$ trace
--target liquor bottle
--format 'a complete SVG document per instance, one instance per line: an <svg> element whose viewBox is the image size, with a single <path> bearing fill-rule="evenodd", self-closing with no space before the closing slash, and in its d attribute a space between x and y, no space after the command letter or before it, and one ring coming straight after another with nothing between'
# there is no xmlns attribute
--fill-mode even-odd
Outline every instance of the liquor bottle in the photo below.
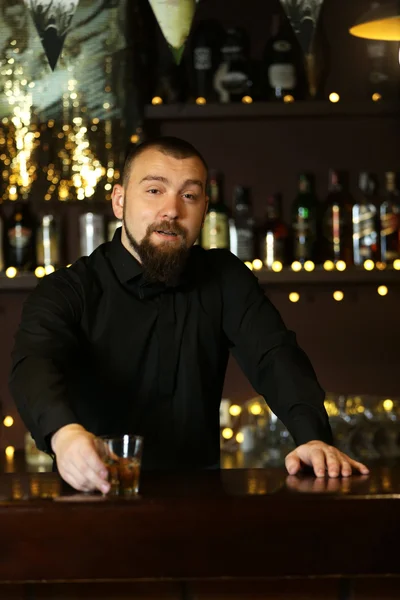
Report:
<svg viewBox="0 0 400 600"><path fill-rule="evenodd" d="M375 261L379 259L378 250L379 252L379 234L378 214L376 203L376 183L372 175L366 172L361 172L359 178L359 198L352 207L353 252L354 264L358 266L362 266L365 260L370 259Z"/></svg>
<svg viewBox="0 0 400 600"><path fill-rule="evenodd" d="M226 31L226 36L221 48L222 60L214 78L214 86L221 103L240 102L245 97L251 95L253 83L250 76L251 68L249 58L249 41L246 32L241 28L231 28Z"/></svg>
<svg viewBox="0 0 400 600"><path fill-rule="evenodd" d="M293 253L292 251L293 260L301 262L303 264L308 260L316 261L317 222L318 201L314 192L311 175L301 174L299 178L298 187L298 193L292 206Z"/></svg>
<svg viewBox="0 0 400 600"><path fill-rule="evenodd" d="M80 246L80 256L89 256L97 247L105 242L104 221L103 215L90 212L82 214L79 218Z"/></svg>
<svg viewBox="0 0 400 600"><path fill-rule="evenodd" d="M368 98L375 101L383 99L388 99L390 88L391 79L390 74L390 64L389 47L388 42L377 40L367 40L367 52L369 65L368 74L368 79L367 92Z"/></svg>
<svg viewBox="0 0 400 600"><path fill-rule="evenodd" d="M35 220L30 210L29 202L25 200L15 201L15 206L10 218L6 221L4 229L5 245L5 268L14 267L20 270L32 270L36 267L35 246L36 225Z"/></svg>
<svg viewBox="0 0 400 600"><path fill-rule="evenodd" d="M221 39L223 39L224 32L222 27L218 21L214 20L206 20L199 23L191 37L191 58L192 66L191 79L192 97L198 104L217 101L217 94L214 85L214 78L221 61Z"/></svg>
<svg viewBox="0 0 400 600"><path fill-rule="evenodd" d="M285 265L288 260L288 245L289 233L288 228L282 219L282 198L280 194L273 194L267 198L265 220L260 230L260 256L265 266L270 269L274 262L279 262Z"/></svg>
<svg viewBox="0 0 400 600"><path fill-rule="evenodd" d="M291 35L286 19L279 14L273 14L271 36L267 43L264 51L262 75L264 92L265 97L270 100L283 101L291 101L301 99L302 95L302 79L304 82L304 69L302 68L301 55Z"/></svg>
<svg viewBox="0 0 400 600"><path fill-rule="evenodd" d="M252 213L250 198L250 189L242 186L236 186L234 190L234 218L230 220L230 251L244 262L254 260L255 240L254 219Z"/></svg>
<svg viewBox="0 0 400 600"><path fill-rule="evenodd" d="M323 208L322 227L322 254L324 260L330 260L336 263L341 259L347 264L352 264L353 260L352 245L352 209L354 202L348 188L348 174L334 170L330 170L329 175L329 192Z"/></svg>
<svg viewBox="0 0 400 600"><path fill-rule="evenodd" d="M4 225L2 216L0 213L0 272L4 270Z"/></svg>
<svg viewBox="0 0 400 600"><path fill-rule="evenodd" d="M223 248L229 249L230 245L229 240L229 219L228 212L223 200L222 184L216 173L212 172L210 175L209 192L209 204L202 232L202 245L204 249Z"/></svg>
<svg viewBox="0 0 400 600"><path fill-rule="evenodd" d="M59 228L56 220L53 214L44 214L40 219L36 239L36 250L37 264L44 267L52 267L57 268L61 266L60 251L60 241Z"/></svg>
<svg viewBox="0 0 400 600"><path fill-rule="evenodd" d="M388 171L385 175L385 191L383 200L379 207L380 223L380 258L383 263L390 264L395 260L400 258L400 196L396 181L396 173Z"/></svg>

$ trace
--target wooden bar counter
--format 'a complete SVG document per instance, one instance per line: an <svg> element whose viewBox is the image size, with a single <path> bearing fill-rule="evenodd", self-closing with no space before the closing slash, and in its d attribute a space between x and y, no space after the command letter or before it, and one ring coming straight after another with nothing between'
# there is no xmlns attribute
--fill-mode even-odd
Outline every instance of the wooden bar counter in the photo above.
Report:
<svg viewBox="0 0 400 600"><path fill-rule="evenodd" d="M317 480L312 475L289 476L282 470L253 469L210 471L194 473L143 473L140 498L132 500L76 493L52 473L6 473L0 475L0 599L67 598L167 598L175 600L209 600L238 598L351 600L400 598L400 563L398 550L400 538L400 470L388 467L372 469L370 476L354 476L347 479Z"/></svg>

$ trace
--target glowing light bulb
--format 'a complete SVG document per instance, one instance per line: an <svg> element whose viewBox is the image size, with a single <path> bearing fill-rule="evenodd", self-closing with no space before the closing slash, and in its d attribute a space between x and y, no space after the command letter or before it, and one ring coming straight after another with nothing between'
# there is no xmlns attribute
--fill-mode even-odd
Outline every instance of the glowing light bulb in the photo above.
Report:
<svg viewBox="0 0 400 600"><path fill-rule="evenodd" d="M251 96L245 95L247 96L242 97L242 103L246 104L250 104L253 103L253 100Z"/></svg>
<svg viewBox="0 0 400 600"><path fill-rule="evenodd" d="M315 268L315 266L314 262L309 260L310 261L306 261L304 265L304 269L308 272L312 272Z"/></svg>
<svg viewBox="0 0 400 600"><path fill-rule="evenodd" d="M140 139L138 135L136 134L132 134L130 138L130 142L134 144L138 143L139 139Z"/></svg>
<svg viewBox="0 0 400 600"><path fill-rule="evenodd" d="M384 399L383 406L384 410L388 412L392 411L394 404L392 400L390 399L386 399L385 401Z"/></svg>
<svg viewBox="0 0 400 600"><path fill-rule="evenodd" d="M12 416L6 416L3 421L3 425L6 427L10 427L14 424L14 420Z"/></svg>
<svg viewBox="0 0 400 600"><path fill-rule="evenodd" d="M286 94L283 98L284 103L293 103L295 100L293 96L289 94L287 96Z"/></svg>
<svg viewBox="0 0 400 600"><path fill-rule="evenodd" d="M300 298L300 295L298 293L294 292L293 292L289 294L289 300L294 303L298 302Z"/></svg>
<svg viewBox="0 0 400 600"><path fill-rule="evenodd" d="M227 427L228 428L224 428L222 432L222 437L227 440L232 438L233 436L233 431L232 429Z"/></svg>
<svg viewBox="0 0 400 600"><path fill-rule="evenodd" d="M374 93L373 92L372 97L373 102L377 102L381 100L382 99L382 95L379 93Z"/></svg>
<svg viewBox="0 0 400 600"><path fill-rule="evenodd" d="M251 405L249 410L251 414L256 415L260 415L262 412L262 408L260 404L259 403L255 403Z"/></svg>
<svg viewBox="0 0 400 600"><path fill-rule="evenodd" d="M330 102L334 103L338 103L340 100L340 95L338 93L334 92L333 92L329 94L329 98Z"/></svg>
<svg viewBox="0 0 400 600"><path fill-rule="evenodd" d="M378 287L377 291L380 296L386 296L388 294L388 290L387 286L383 285Z"/></svg>
<svg viewBox="0 0 400 600"><path fill-rule="evenodd" d="M152 105L159 105L163 104L163 99L160 97L158 96L156 96L152 98Z"/></svg>
<svg viewBox="0 0 400 600"><path fill-rule="evenodd" d="M396 259L393 263L393 268L396 270L400 270L400 259Z"/></svg>
<svg viewBox="0 0 400 600"><path fill-rule="evenodd" d="M195 99L197 100L195 101L197 105L205 105L207 101L206 102L206 98L203 97L199 97Z"/></svg>
<svg viewBox="0 0 400 600"><path fill-rule="evenodd" d="M344 261L340 260L336 262L336 268L337 270L342 272L342 271L346 270L346 263Z"/></svg>
<svg viewBox="0 0 400 600"><path fill-rule="evenodd" d="M299 272L302 268L302 266L300 262L298 261L294 261L291 265L292 270L295 272Z"/></svg>
<svg viewBox="0 0 400 600"><path fill-rule="evenodd" d="M262 261L259 259L254 259L252 265L254 269L254 270L258 270L262 269L263 265Z"/></svg>
<svg viewBox="0 0 400 600"><path fill-rule="evenodd" d="M233 416L237 416L241 414L242 410L242 408L238 405L231 405L229 409L229 413Z"/></svg>
<svg viewBox="0 0 400 600"><path fill-rule="evenodd" d="M7 458L13 458L15 450L16 449L12 446L7 446L5 450L5 454Z"/></svg>
<svg viewBox="0 0 400 600"><path fill-rule="evenodd" d="M333 270L335 265L334 265L333 261L328 260L324 262L323 266L324 270L331 271Z"/></svg>
<svg viewBox="0 0 400 600"><path fill-rule="evenodd" d="M14 278L17 274L17 269L14 267L9 267L5 272L6 276L9 278Z"/></svg>
<svg viewBox="0 0 400 600"><path fill-rule="evenodd" d="M55 267L52 265L47 265L45 268L45 274L48 275L54 272L55 272Z"/></svg>
<svg viewBox="0 0 400 600"><path fill-rule="evenodd" d="M282 271L283 267L283 264L279 261L274 261L271 266L271 267L274 272L278 272Z"/></svg>
<svg viewBox="0 0 400 600"><path fill-rule="evenodd" d="M377 263L376 261L375 267L379 270L385 270L386 268L386 264L384 262L378 261Z"/></svg>
<svg viewBox="0 0 400 600"><path fill-rule="evenodd" d="M245 261L244 265L245 264L252 272L253 268L253 264L249 261Z"/></svg>
<svg viewBox="0 0 400 600"><path fill-rule="evenodd" d="M236 440L239 444L243 443L244 439L244 434L241 432L239 432L236 436Z"/></svg>
<svg viewBox="0 0 400 600"><path fill-rule="evenodd" d="M44 267L40 266L35 269L35 276L38 278L43 278L46 274Z"/></svg>
<svg viewBox="0 0 400 600"><path fill-rule="evenodd" d="M365 270L370 271L374 270L375 264L372 260L368 259L369 260L364 261L363 265Z"/></svg>
<svg viewBox="0 0 400 600"><path fill-rule="evenodd" d="M344 293L343 292L338 290L333 293L333 297L335 301L342 301L344 297Z"/></svg>

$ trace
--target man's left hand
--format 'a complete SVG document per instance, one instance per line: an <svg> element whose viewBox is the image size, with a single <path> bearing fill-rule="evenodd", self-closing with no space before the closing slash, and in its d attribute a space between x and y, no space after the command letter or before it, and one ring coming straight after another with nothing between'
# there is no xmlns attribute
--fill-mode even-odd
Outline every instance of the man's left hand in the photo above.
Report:
<svg viewBox="0 0 400 600"><path fill-rule="evenodd" d="M353 472L359 472L364 475L369 474L369 469L364 465L354 460L334 447L320 441L311 441L307 443L299 446L295 450L288 454L285 460L286 469L290 475L294 475L298 473L304 465L312 467L317 477L324 477L327 473L329 477L350 476Z"/></svg>

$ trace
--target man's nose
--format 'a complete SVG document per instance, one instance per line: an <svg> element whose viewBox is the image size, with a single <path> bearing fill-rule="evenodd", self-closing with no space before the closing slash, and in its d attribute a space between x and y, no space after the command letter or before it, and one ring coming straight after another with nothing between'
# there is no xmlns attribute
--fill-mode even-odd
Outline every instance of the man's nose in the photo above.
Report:
<svg viewBox="0 0 400 600"><path fill-rule="evenodd" d="M164 202L161 208L160 215L163 218L172 219L176 219L181 216L181 200L179 196L174 194L170 194L165 197Z"/></svg>

